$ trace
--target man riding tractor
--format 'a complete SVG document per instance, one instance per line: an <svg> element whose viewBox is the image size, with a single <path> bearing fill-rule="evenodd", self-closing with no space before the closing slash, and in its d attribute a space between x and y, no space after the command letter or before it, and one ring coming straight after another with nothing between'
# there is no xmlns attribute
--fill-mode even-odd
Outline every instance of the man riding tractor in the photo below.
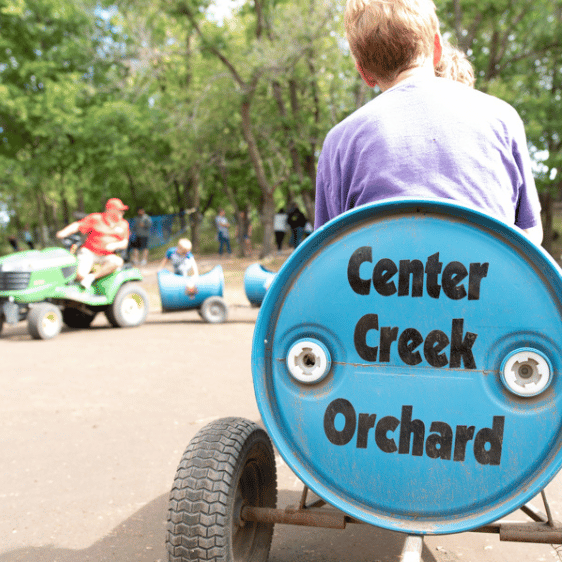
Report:
<svg viewBox="0 0 562 562"><path fill-rule="evenodd" d="M77 252L77 265L76 278L85 289L89 288L95 280L108 275L123 265L123 259L114 253L119 250L123 250L127 248L129 236L129 226L127 221L123 219L124 211L130 208L117 198L110 198L107 202L105 212L101 213L92 213L80 220L72 223L56 233L57 238L62 239L78 232L87 235L87 239ZM100 266L93 272L91 271L94 265Z"/></svg>

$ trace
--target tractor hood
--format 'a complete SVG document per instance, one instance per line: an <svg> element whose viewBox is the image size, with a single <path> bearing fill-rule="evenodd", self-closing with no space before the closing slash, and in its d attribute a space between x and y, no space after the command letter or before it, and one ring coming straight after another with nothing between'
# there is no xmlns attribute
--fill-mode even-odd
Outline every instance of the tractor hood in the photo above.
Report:
<svg viewBox="0 0 562 562"><path fill-rule="evenodd" d="M76 264L76 258L66 250L61 248L48 248L40 251L35 250L20 252L8 255L0 259L0 272L24 272L31 273L35 271L44 270L58 267L62 268L72 266Z"/></svg>

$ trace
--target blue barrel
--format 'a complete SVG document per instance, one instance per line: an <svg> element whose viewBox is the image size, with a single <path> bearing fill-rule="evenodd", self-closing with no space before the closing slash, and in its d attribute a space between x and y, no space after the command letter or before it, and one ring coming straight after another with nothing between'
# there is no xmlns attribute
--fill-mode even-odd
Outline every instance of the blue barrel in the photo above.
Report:
<svg viewBox="0 0 562 562"><path fill-rule="evenodd" d="M514 228L462 206L437 201L395 200L354 209L331 221L302 243L280 270L264 298L254 333L252 359L255 393L264 424L284 460L304 483L329 503L357 519L381 527L414 534L443 534L471 530L507 515L538 494L559 471L562 457L562 382L560 377L562 342L562 272L549 255Z"/></svg>
<svg viewBox="0 0 562 562"><path fill-rule="evenodd" d="M185 293L186 285L186 277L175 274L165 269L158 271L157 276L162 309L164 311L195 309L200 307L205 299L212 296L223 296L224 288L224 277L223 270L221 265L217 265L208 272L199 275L196 284L198 291L195 295L190 296Z"/></svg>
<svg viewBox="0 0 562 562"><path fill-rule="evenodd" d="M244 287L246 296L252 305L260 307L267 291L276 275L276 272L273 272L265 268L259 263L255 263L248 266L244 275Z"/></svg>

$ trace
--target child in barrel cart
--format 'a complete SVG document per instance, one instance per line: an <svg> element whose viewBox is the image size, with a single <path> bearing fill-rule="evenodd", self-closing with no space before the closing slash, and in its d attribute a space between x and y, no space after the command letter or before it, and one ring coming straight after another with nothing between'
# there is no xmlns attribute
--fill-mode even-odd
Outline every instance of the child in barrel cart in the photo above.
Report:
<svg viewBox="0 0 562 562"><path fill-rule="evenodd" d="M167 265L171 264L176 275L181 275L186 277L186 294L192 297L197 294L197 288L196 284L198 277L198 268L194 257L191 252L192 246L191 242L186 237L178 240L177 247L168 249L165 257L160 264L159 269L165 269Z"/></svg>
<svg viewBox="0 0 562 562"><path fill-rule="evenodd" d="M543 240L539 200L532 172L523 123L515 110L502 100L478 91L459 81L437 77L434 72L442 57L443 45L434 3L430 0L348 0L345 17L346 33L357 70L369 87L379 86L382 93L338 124L328 133L318 162L315 229L346 210L366 203L397 197L411 197L457 201L520 228L538 245Z"/></svg>

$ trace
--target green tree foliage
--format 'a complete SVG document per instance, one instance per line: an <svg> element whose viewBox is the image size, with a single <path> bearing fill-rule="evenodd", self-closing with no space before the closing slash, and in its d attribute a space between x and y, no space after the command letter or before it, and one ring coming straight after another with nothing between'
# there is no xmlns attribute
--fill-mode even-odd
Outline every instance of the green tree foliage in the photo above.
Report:
<svg viewBox="0 0 562 562"><path fill-rule="evenodd" d="M544 247L550 250L553 238L552 222L554 201L560 198L562 191L562 141L560 132L562 128L562 116L560 109L562 90L562 1L538 0L532 4L532 9L528 3L490 0L476 2L472 0L449 0L441 5L441 19L460 47L469 55L476 69L477 80L476 87L507 101L518 110L525 124L530 150L537 163L535 174L543 207L543 221L545 229Z"/></svg>
<svg viewBox="0 0 562 562"><path fill-rule="evenodd" d="M317 157L327 130L375 95L359 79L343 38L342 3L335 0L255 0L236 3L228 17L213 16L214 0L124 0L104 6L91 0L0 0L0 170L4 179L0 187L0 200L14 213L12 224L56 227L73 219L73 211L98 211L107 197L119 196L132 207L142 206L154 214L186 210L185 220L197 250L202 217L226 206L235 217L242 208L258 211L264 226L263 255L271 250L273 213L295 199L312 220ZM562 182L561 110L562 0L537 0L532 7L518 0L448 0L438 4L443 34L464 49L476 68L477 87L509 102L518 109L526 125L530 148L537 161L536 175L545 211L546 247L551 239L551 204L560 197Z"/></svg>

